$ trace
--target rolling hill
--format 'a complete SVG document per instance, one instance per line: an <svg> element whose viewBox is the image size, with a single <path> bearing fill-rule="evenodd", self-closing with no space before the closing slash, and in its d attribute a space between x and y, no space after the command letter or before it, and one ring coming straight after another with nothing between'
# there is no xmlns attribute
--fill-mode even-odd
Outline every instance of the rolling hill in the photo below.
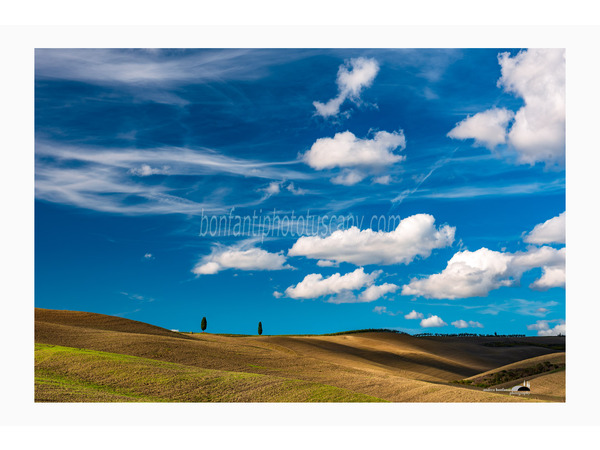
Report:
<svg viewBox="0 0 600 450"><path fill-rule="evenodd" d="M245 336L179 333L136 321L93 313L50 310L35 308L36 401L169 401L282 402L331 401L454 402L499 402L564 401L564 379L548 377L545 389L562 395L524 398L489 392L467 385L460 385L451 382L472 377L532 358L555 356L564 345L564 337L501 338L497 337L420 337L388 332L370 332L325 336Z"/></svg>

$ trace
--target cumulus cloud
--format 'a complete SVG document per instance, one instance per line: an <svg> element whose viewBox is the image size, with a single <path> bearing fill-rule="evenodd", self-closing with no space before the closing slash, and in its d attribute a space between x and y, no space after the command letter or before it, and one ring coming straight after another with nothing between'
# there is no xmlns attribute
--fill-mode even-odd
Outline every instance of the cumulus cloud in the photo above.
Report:
<svg viewBox="0 0 600 450"><path fill-rule="evenodd" d="M565 287L566 283L566 276L565 267L544 267L542 276L537 280L533 282L530 286L532 289L541 290L546 290L555 287Z"/></svg>
<svg viewBox="0 0 600 450"><path fill-rule="evenodd" d="M373 312L377 313L378 314L384 314L388 313L387 308L384 306L376 306L375 308L374 306Z"/></svg>
<svg viewBox="0 0 600 450"><path fill-rule="evenodd" d="M374 312L381 315L382 314L386 314L391 316L395 316L402 313L401 312L401 311L394 312L387 310L387 307L383 306L375 306L373 310L373 312Z"/></svg>
<svg viewBox="0 0 600 450"><path fill-rule="evenodd" d="M536 330L539 337L540 336L555 336L559 334L566 335L566 324L564 320L560 319L558 320L538 320L535 324L527 325L527 330ZM549 324L556 323L553 327Z"/></svg>
<svg viewBox="0 0 600 450"><path fill-rule="evenodd" d="M363 180L367 176L363 172L356 170L348 170L344 170L338 175L332 178L331 181L334 184L349 186L356 184Z"/></svg>
<svg viewBox="0 0 600 450"><path fill-rule="evenodd" d="M391 180L391 179L390 175L384 175L382 176L373 178L373 183L375 184L379 184L386 185L390 184Z"/></svg>
<svg viewBox="0 0 600 450"><path fill-rule="evenodd" d="M434 217L427 214L417 214L401 220L396 229L390 232L375 231L371 229L361 230L355 226L345 230L337 230L327 237L311 236L300 237L288 252L288 256L304 256L314 259L353 263L354 265L379 264L387 265L401 263L408 264L416 257L429 257L433 249L442 248L452 245L455 233L455 228L447 225L436 227Z"/></svg>
<svg viewBox="0 0 600 450"><path fill-rule="evenodd" d="M533 230L525 236L524 241L533 244L542 244L559 243L564 244L566 239L566 212L564 212L559 215L535 226Z"/></svg>
<svg viewBox="0 0 600 450"><path fill-rule="evenodd" d="M283 295L283 293L276 291L274 291L272 295L276 298L281 298Z"/></svg>
<svg viewBox="0 0 600 450"><path fill-rule="evenodd" d="M458 252L448 261L447 266L442 272L422 279L412 279L410 283L402 287L402 295L422 296L426 298L451 299L485 296L492 290L505 286L511 286L518 283L523 273L534 268L542 268L544 273L564 270L565 256L565 249L556 250L550 247L545 246L540 248L530 248L527 252L508 253L493 251L486 248L482 248L473 252L467 250ZM561 286L558 277L554 273L552 278L544 279L544 275L530 286L534 288L543 289Z"/></svg>
<svg viewBox="0 0 600 450"><path fill-rule="evenodd" d="M292 267L286 264L286 258L281 252L277 253L271 253L259 248L254 247L245 249L241 247L215 247L211 254L204 257L197 263L192 272L197 275L215 274L221 271L229 269L235 269L247 271L256 270L278 270L289 269Z"/></svg>
<svg viewBox="0 0 600 450"><path fill-rule="evenodd" d="M317 170L323 170L339 168L343 171L331 181L337 184L351 185L362 181L367 175L380 173L383 169L402 160L406 157L394 153L395 149L403 150L406 146L406 141L403 130L390 132L380 130L374 134L372 139L359 139L350 131L336 133L333 138L318 138L308 151L302 157L305 163Z"/></svg>
<svg viewBox="0 0 600 450"><path fill-rule="evenodd" d="M463 139L475 139L476 143L492 149L500 144L506 143L509 149L517 153L517 162L524 164L534 164L541 161L549 166L555 165L564 166L565 147L565 49L529 49L511 57L509 53L501 53L498 58L501 69L501 76L498 82L498 86L522 99L524 104L518 111L514 112L504 109L493 108L468 118L461 122L447 135L452 138Z"/></svg>
<svg viewBox="0 0 600 450"><path fill-rule="evenodd" d="M338 95L327 102L323 103L317 101L313 102L317 114L325 118L338 115L342 104L348 99L360 105L360 95L363 89L371 86L379 70L379 66L376 60L359 57L351 59L344 64L339 66L337 77Z"/></svg>
<svg viewBox="0 0 600 450"><path fill-rule="evenodd" d="M424 317L425 316L421 313L417 312L414 310L404 316L406 320L407 319L423 319Z"/></svg>
<svg viewBox="0 0 600 450"><path fill-rule="evenodd" d="M375 301L380 298L389 293L394 292L400 287L396 285L389 283L385 283L381 285L374 285L370 286L361 293L359 297L362 301L367 302Z"/></svg>
<svg viewBox="0 0 600 450"><path fill-rule="evenodd" d="M459 329L467 328L471 327L472 328L483 328L482 324L476 321L466 321L461 319L453 322L450 324Z"/></svg>
<svg viewBox="0 0 600 450"><path fill-rule="evenodd" d="M565 287L566 283L565 261L566 259L566 247L559 250L546 246L538 248L531 248L526 252L522 252L514 254L513 264L516 270L519 274L535 268L542 268L542 276L531 284L530 288L538 290L545 290L556 287Z"/></svg>
<svg viewBox="0 0 600 450"><path fill-rule="evenodd" d="M436 315L433 315L425 319L421 320L420 325L425 328L434 327L440 327L445 326L448 324L447 323L443 321L440 317Z"/></svg>
<svg viewBox="0 0 600 450"><path fill-rule="evenodd" d="M304 195L308 192L305 189L297 188L293 182L286 183L285 181L274 181L269 183L266 187L259 189L259 191L265 192L267 198L268 197L279 194L283 188L294 195Z"/></svg>
<svg viewBox="0 0 600 450"><path fill-rule="evenodd" d="M154 168L147 164L143 164L138 168L133 168L129 170L129 173L136 176L142 177L161 174L167 174L170 166L164 166L161 168Z"/></svg>
<svg viewBox="0 0 600 450"><path fill-rule="evenodd" d="M339 264L332 261L326 260L320 260L318 261L317 262L317 266L322 267L338 267L339 265Z"/></svg>
<svg viewBox="0 0 600 450"><path fill-rule="evenodd" d="M520 53L513 58L507 53L503 53L498 57L502 70L502 76L498 82L507 92L511 92L524 100L525 104L516 114L514 123L510 130L508 137L511 144L518 151L521 162L533 164L538 161L563 163L565 150L565 53L563 49L532 49Z"/></svg>
<svg viewBox="0 0 600 450"><path fill-rule="evenodd" d="M263 190L265 193L269 195L269 196L278 194L281 191L280 186L281 182L273 181L265 188Z"/></svg>
<svg viewBox="0 0 600 450"><path fill-rule="evenodd" d="M292 182L290 182L286 187L286 189L290 192L295 195L304 195L308 192L304 189L295 187L294 183Z"/></svg>
<svg viewBox="0 0 600 450"><path fill-rule="evenodd" d="M484 146L490 149L494 149L497 145L505 143L507 138L507 126L509 122L514 116L513 112L505 109L494 108L466 118L448 133L448 137L455 139L474 139L476 144L480 146Z"/></svg>
<svg viewBox="0 0 600 450"><path fill-rule="evenodd" d="M380 275L381 271L375 271L371 273L366 273L362 267L344 275L336 273L328 277L324 278L322 274L315 273L306 275L304 279L296 285L288 287L284 293L289 297L299 299L310 299L337 294L346 294L373 284L375 279ZM371 300L362 300L366 302Z"/></svg>

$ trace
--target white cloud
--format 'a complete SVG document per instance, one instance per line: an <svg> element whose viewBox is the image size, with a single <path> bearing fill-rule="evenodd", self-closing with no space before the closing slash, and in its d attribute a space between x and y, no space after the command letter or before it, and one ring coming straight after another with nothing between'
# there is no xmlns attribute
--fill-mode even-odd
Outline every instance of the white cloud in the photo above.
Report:
<svg viewBox="0 0 600 450"><path fill-rule="evenodd" d="M510 130L508 137L511 145L518 151L520 162L533 164L538 161L563 164L565 149L565 54L564 49L530 49L511 58L507 52L499 55L499 62L502 68L502 76L498 82L507 92L511 92L524 100L525 104L516 114L514 123Z"/></svg>
<svg viewBox="0 0 600 450"><path fill-rule="evenodd" d="M350 131L336 133L333 138L318 138L308 151L302 157L305 163L317 170L322 170L338 168L345 170L331 181L335 183L348 185L355 184L370 174L376 174L393 164L401 161L406 157L393 153L397 149L403 150L406 146L406 140L402 130L390 132L384 131L377 131L371 139L359 139Z"/></svg>
<svg viewBox="0 0 600 450"><path fill-rule="evenodd" d="M293 182L286 183L285 181L274 181L270 183L265 187L258 190L266 193L265 198L277 195L284 189L294 195L305 195L308 191L300 188L296 188Z"/></svg>
<svg viewBox="0 0 600 450"><path fill-rule="evenodd" d="M391 133L384 131L377 132L372 139L359 139L349 131L338 133L332 138L319 138L303 156L308 165L317 170L330 169L338 167L359 167L363 166L372 167L382 167L400 161L404 157L391 152L399 147L402 151L407 143L401 129L400 131Z"/></svg>
<svg viewBox="0 0 600 450"><path fill-rule="evenodd" d="M533 230L525 236L524 241L528 243L535 244L564 243L566 239L566 212L564 212L559 215L535 226Z"/></svg>
<svg viewBox="0 0 600 450"><path fill-rule="evenodd" d="M465 321L461 319L462 320L458 320L451 323L451 325L455 326L457 328L468 328L468 322Z"/></svg>
<svg viewBox="0 0 600 450"><path fill-rule="evenodd" d="M305 276L303 280L296 285L288 287L284 293L289 297L299 299L309 299L336 294L346 293L363 288L363 287L372 285L374 281L382 271L377 271L370 273L365 273L362 267L344 275L336 273L328 277L324 278L322 274L313 273Z"/></svg>
<svg viewBox="0 0 600 450"><path fill-rule="evenodd" d="M132 300L134 300L140 303L154 302L155 300L154 298L148 297L143 296L138 294L132 294L125 292L121 292L121 294L127 297Z"/></svg>
<svg viewBox="0 0 600 450"><path fill-rule="evenodd" d="M546 307L553 307L558 305L558 302L554 301L550 301L542 302L518 299L514 302L520 307L515 311L519 314L536 316L543 317L551 311Z"/></svg>
<svg viewBox="0 0 600 450"><path fill-rule="evenodd" d="M454 240L455 228L447 225L436 227L434 217L427 214L418 214L404 218L392 232L376 231L371 229L361 230L355 226L345 230L337 230L327 237L311 236L300 237L288 252L288 256L305 256L309 258L339 262L349 262L356 265L373 264L382 264L386 265L402 263L408 264L417 256L425 258L429 256L434 249L450 246Z"/></svg>
<svg viewBox="0 0 600 450"><path fill-rule="evenodd" d="M374 285L370 286L361 293L359 297L363 302L368 302L374 301L389 293L394 292L399 288L396 284L385 283L381 285Z"/></svg>
<svg viewBox="0 0 600 450"><path fill-rule="evenodd" d="M144 259L148 260L155 259L153 255L151 253L147 253L144 255Z"/></svg>
<svg viewBox="0 0 600 450"><path fill-rule="evenodd" d="M276 182L271 182L265 190L268 194L273 195L278 194L280 191L280 183Z"/></svg>
<svg viewBox="0 0 600 450"><path fill-rule="evenodd" d="M421 320L420 324L422 328L423 327L427 328L432 327L440 327L445 326L448 324L441 319L441 318L436 315L434 315L422 320Z"/></svg>
<svg viewBox="0 0 600 450"><path fill-rule="evenodd" d="M538 248L530 248L527 252L523 252L515 254L513 263L517 271L521 273L534 268L542 267L542 276L531 284L530 288L538 290L546 290L555 287L565 287L566 283L565 263L566 257L566 247L559 250L546 246Z"/></svg>
<svg viewBox="0 0 600 450"><path fill-rule="evenodd" d="M223 211L246 205L252 201L239 204L229 202L225 205L221 191L217 186L210 196L204 191L201 201L194 201L187 197L176 195L181 188L180 184L170 185L171 181L166 179L163 183L147 183L147 176L132 176L131 167L137 174L148 175L158 167L168 167L169 179L179 175L191 176L208 175L217 173L235 176L276 179L283 177L287 179L307 179L309 175L282 167L297 162L267 162L243 160L222 155L211 149L194 150L178 147L165 147L149 149L123 148L118 150L107 148L62 145L36 140L35 194L37 199L79 207L96 211L134 215L165 214L177 213L199 215L204 211Z"/></svg>
<svg viewBox="0 0 600 450"><path fill-rule="evenodd" d="M345 169L342 173L332 178L331 181L334 184L349 186L356 184L364 179L366 176L365 174L359 171L355 170L351 170Z"/></svg>
<svg viewBox="0 0 600 450"><path fill-rule="evenodd" d="M326 260L320 260L318 261L317 262L317 266L322 267L337 267L340 265L337 263L332 261Z"/></svg>
<svg viewBox="0 0 600 450"><path fill-rule="evenodd" d="M461 319L453 322L450 324L459 329L467 328L471 327L472 328L483 328L482 324L476 321L466 321Z"/></svg>
<svg viewBox="0 0 600 450"><path fill-rule="evenodd" d="M542 276L537 280L533 282L530 286L532 289L541 290L546 290L555 287L565 287L566 283L566 276L565 267L544 267Z"/></svg>
<svg viewBox="0 0 600 450"><path fill-rule="evenodd" d="M289 269L292 267L287 265L285 256L281 252L277 253L271 253L259 248L252 248L244 249L240 247L215 247L211 254L204 257L197 263L192 272L197 275L215 274L223 270L232 269L237 269L246 271L257 270L278 270Z"/></svg>
<svg viewBox="0 0 600 450"><path fill-rule="evenodd" d="M391 179L390 175L386 175L382 176L373 178L373 183L375 184L379 184L386 185L390 184L391 180Z"/></svg>
<svg viewBox="0 0 600 450"><path fill-rule="evenodd" d="M300 188L296 188L293 182L290 182L286 187L286 189L290 192L295 195L304 195L308 192L304 189Z"/></svg>
<svg viewBox="0 0 600 450"><path fill-rule="evenodd" d="M565 255L565 248L558 250L546 246L539 248L530 248L527 252L509 253L498 252L483 248L473 252L467 250L458 252L449 260L446 268L440 273L421 279L412 279L410 283L403 286L402 295L412 295L438 299L445 298L450 299L487 296L490 291L505 286L511 286L518 282L523 273L534 268L542 268L544 274L548 271L564 271ZM545 280L543 276L530 286L539 289L560 286L556 283L557 279L554 273L552 279Z"/></svg>
<svg viewBox="0 0 600 450"><path fill-rule="evenodd" d="M142 177L147 176L162 174L167 174L168 172L169 166L164 166L161 168L153 168L147 164L143 164L138 168L133 168L128 171L133 175Z"/></svg>
<svg viewBox="0 0 600 450"><path fill-rule="evenodd" d="M492 186L468 186L443 189L438 188L434 189L421 189L416 193L407 191L414 198L443 198L447 199L460 198L495 197L500 197L516 195L522 195L563 192L565 188L564 182L558 179L550 182L535 182L523 184L504 184ZM405 192L392 201L402 201L406 196Z"/></svg>
<svg viewBox="0 0 600 450"><path fill-rule="evenodd" d="M245 49L226 49L206 51L174 51L167 49L158 49L152 52L145 49L35 49L35 66L36 78L68 80L111 87L117 87L129 96L133 96L136 102L147 101L185 106L190 103L177 94L179 86L190 83L195 84L210 82L225 83L231 80L254 80L267 74L270 66L284 63L297 58L292 52L273 52L269 50Z"/></svg>
<svg viewBox="0 0 600 450"><path fill-rule="evenodd" d="M486 308L480 311L481 314L486 314L497 315L500 311L511 312L523 315L530 315L539 317L543 317L549 313L550 311L549 307L557 306L559 303L555 301L538 301L519 299L513 299L500 303L488 304Z"/></svg>
<svg viewBox="0 0 600 450"><path fill-rule="evenodd" d="M513 112L505 109L494 108L468 117L459 123L448 133L448 137L455 139L474 139L477 145L484 146L490 149L494 149L497 145L505 143L507 138L507 125L514 116Z"/></svg>
<svg viewBox="0 0 600 450"><path fill-rule="evenodd" d="M274 291L272 295L276 298L281 298L284 294L280 292L276 291Z"/></svg>
<svg viewBox="0 0 600 450"><path fill-rule="evenodd" d="M317 101L313 102L316 110L316 114L326 118L332 116L336 116L339 112L341 106L347 98L355 103L360 104L360 95L363 89L370 86L378 73L379 67L375 59L368 59L360 57L351 59L339 67L337 77L338 95L326 103L322 103Z"/></svg>
<svg viewBox="0 0 600 450"><path fill-rule="evenodd" d="M388 311L386 306L375 306L373 310L373 312L377 313L378 314L386 314L391 316L395 316L401 313L401 311L396 312Z"/></svg>
<svg viewBox="0 0 600 450"><path fill-rule="evenodd" d="M533 164L543 161L547 166L564 165L565 147L565 49L529 49L511 57L509 53L501 53L498 57L502 75L498 81L498 86L522 99L525 104L514 115L514 119L509 127L509 120L513 113L506 110L491 109L466 119L449 133L450 137L462 139L475 138L476 142L491 148L506 141L508 148L516 152L518 162L522 164ZM504 125L505 131L500 130Z"/></svg>
<svg viewBox="0 0 600 450"><path fill-rule="evenodd" d="M417 312L414 310L404 316L406 320L407 319L423 319L424 317L425 316L421 313Z"/></svg>
<svg viewBox="0 0 600 450"><path fill-rule="evenodd" d="M527 325L527 330L536 330L539 337L540 336L555 336L559 334L566 335L566 324L564 320L560 319L558 320L538 320L535 324ZM552 323L557 323L554 327L549 326Z"/></svg>

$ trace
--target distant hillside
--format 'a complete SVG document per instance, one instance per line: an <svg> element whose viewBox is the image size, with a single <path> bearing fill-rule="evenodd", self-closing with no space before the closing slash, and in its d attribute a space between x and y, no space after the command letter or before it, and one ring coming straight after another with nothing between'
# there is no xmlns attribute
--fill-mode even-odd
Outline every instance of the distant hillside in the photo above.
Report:
<svg viewBox="0 0 600 450"><path fill-rule="evenodd" d="M87 312L72 311L35 308L35 322L85 328L89 329L106 330L130 333L137 333L164 336L177 336L181 337L182 335L160 327L141 322L119 317Z"/></svg>
<svg viewBox="0 0 600 450"><path fill-rule="evenodd" d="M530 401L450 383L455 380L462 379L529 358L554 354L555 350L538 344L565 338L519 338L526 343L518 346L486 346L490 341L498 342L500 338L470 337L416 337L399 333L374 331L326 336L232 336L208 334L183 334L135 321L92 313L44 310L36 309L35 343L102 352L145 359L140 364L153 360L156 364L169 363L177 365L176 371L203 370L266 376L276 385L281 378L297 384L298 380L308 383L307 392L314 388L311 383L345 390L341 398L349 392L375 399L399 402L460 402ZM63 353L46 350L36 352L36 372L40 374L37 386L54 376L79 382L84 374L72 366L74 360ZM214 401L223 401L241 386L230 382L225 392L211 397ZM178 377L169 375L161 378L165 381L165 390L171 392ZM166 400L184 401L163 393ZM91 369L94 380L100 363ZM92 359L102 357L93 352ZM109 389L126 389L119 385ZM143 370L139 365L134 371Z"/></svg>

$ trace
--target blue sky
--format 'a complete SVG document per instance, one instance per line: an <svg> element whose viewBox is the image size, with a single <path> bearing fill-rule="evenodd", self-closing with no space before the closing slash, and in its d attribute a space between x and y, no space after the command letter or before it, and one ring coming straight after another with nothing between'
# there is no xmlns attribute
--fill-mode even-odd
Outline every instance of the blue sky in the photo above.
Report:
<svg viewBox="0 0 600 450"><path fill-rule="evenodd" d="M253 333L261 320L265 334L322 333L361 328L394 328L410 332L555 334L565 330L564 252L565 174L564 52L560 50L492 49L358 49L122 50L38 49L36 53L35 128L36 152L35 267L36 306L117 315L174 329L199 331L200 319L206 315L210 332ZM250 236L201 234L202 226L213 217L255 217L261 225L269 214L294 225L286 236L264 227L255 227ZM301 229L298 217L308 214L327 223L314 234ZM375 225L382 219L395 226L381 229Z"/></svg>

